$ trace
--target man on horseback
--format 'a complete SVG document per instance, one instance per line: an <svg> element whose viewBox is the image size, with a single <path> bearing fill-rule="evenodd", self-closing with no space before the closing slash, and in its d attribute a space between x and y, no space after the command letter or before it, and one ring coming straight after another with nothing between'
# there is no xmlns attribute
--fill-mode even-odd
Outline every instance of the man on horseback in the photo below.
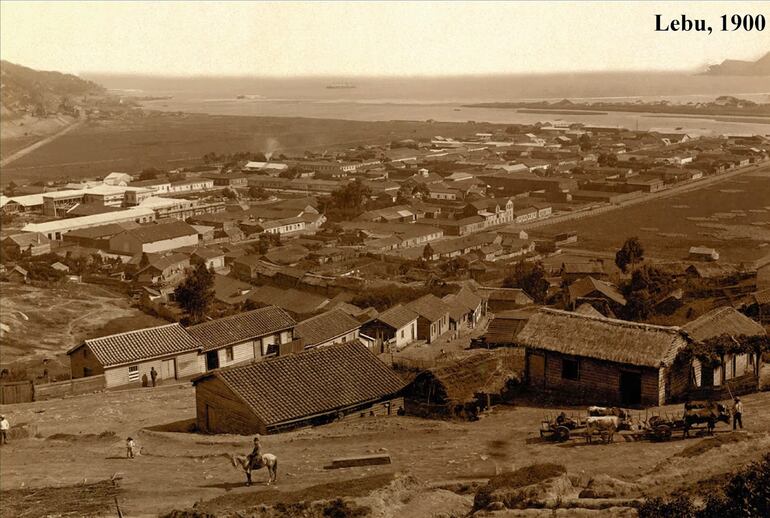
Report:
<svg viewBox="0 0 770 518"><path fill-rule="evenodd" d="M257 470L263 467L263 455L261 443L259 433L254 437L253 442L254 446L252 452L248 455L249 465L250 469Z"/></svg>

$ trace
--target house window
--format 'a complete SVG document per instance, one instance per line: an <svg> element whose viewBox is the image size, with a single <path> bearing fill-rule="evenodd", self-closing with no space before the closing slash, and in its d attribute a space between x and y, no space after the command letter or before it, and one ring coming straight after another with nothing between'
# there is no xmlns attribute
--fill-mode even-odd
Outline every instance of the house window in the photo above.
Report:
<svg viewBox="0 0 770 518"><path fill-rule="evenodd" d="M576 359L566 359L566 358L562 360L562 379L572 380L576 381L579 380L579 361Z"/></svg>
<svg viewBox="0 0 770 518"><path fill-rule="evenodd" d="M267 347L265 356L274 356L278 354L279 352L279 345L275 343L271 344L268 344Z"/></svg>
<svg viewBox="0 0 770 518"><path fill-rule="evenodd" d="M404 338L405 336L405 332L402 328L401 333L401 338Z"/></svg>
<svg viewBox="0 0 770 518"><path fill-rule="evenodd" d="M129 382L138 381L139 379L139 366L135 365L136 366L129 366L128 369L128 380Z"/></svg>
<svg viewBox="0 0 770 518"><path fill-rule="evenodd" d="M225 350L226 360L229 361L233 361L234 357L233 347L232 346L228 346Z"/></svg>
<svg viewBox="0 0 770 518"><path fill-rule="evenodd" d="M347 341L347 336L343 336L342 339L342 343L346 343Z"/></svg>

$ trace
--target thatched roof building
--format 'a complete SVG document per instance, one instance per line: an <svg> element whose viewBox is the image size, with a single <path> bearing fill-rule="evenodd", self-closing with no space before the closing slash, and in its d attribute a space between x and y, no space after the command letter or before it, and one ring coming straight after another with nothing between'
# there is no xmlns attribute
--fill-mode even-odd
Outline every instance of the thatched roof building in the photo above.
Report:
<svg viewBox="0 0 770 518"><path fill-rule="evenodd" d="M598 404L651 405L662 404L686 391L689 383L689 373L686 369L681 372L674 364L677 353L691 341L680 328L639 323L550 309L541 309L530 318L527 324L517 335L517 343L526 349L528 385L551 392L566 400L586 400Z"/></svg>
<svg viewBox="0 0 770 518"><path fill-rule="evenodd" d="M511 397L511 390L523 380L524 370L524 351L520 349L499 349L486 351L481 350L467 353L418 374L406 390L406 411L414 414L472 417L479 409Z"/></svg>

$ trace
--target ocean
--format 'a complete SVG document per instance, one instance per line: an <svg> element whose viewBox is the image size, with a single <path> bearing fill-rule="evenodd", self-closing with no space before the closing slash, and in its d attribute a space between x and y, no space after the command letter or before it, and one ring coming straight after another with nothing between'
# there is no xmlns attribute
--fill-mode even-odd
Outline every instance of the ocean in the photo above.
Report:
<svg viewBox="0 0 770 518"><path fill-rule="evenodd" d="M720 95L731 95L759 102L770 102L770 77L733 77L697 75L685 73L630 72L626 73L599 73L452 77L302 77L282 78L260 77L215 77L85 76L117 92L130 96L167 98L142 102L148 109L229 115L320 118L370 121L397 120L481 121L499 123L531 123L547 120L560 120L630 128L672 130L681 129L695 133L768 134L770 129L767 119L724 117L695 117L616 112L578 115L525 113L509 109L472 108L462 106L470 103L569 99L573 101L655 101L664 99L677 103L708 101ZM334 85L352 85L354 88L327 88Z"/></svg>

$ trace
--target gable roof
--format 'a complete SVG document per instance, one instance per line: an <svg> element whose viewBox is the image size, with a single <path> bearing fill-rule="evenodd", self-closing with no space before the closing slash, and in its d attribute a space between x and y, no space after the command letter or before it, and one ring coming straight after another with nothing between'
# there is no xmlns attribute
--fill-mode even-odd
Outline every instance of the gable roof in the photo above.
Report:
<svg viewBox="0 0 770 518"><path fill-rule="evenodd" d="M594 308L591 304L587 303L583 303L575 309L575 313L581 314L583 315L599 317L603 317L604 315Z"/></svg>
<svg viewBox="0 0 770 518"><path fill-rule="evenodd" d="M702 341L725 334L735 337L743 335L750 336L765 336L766 332L760 324L729 306L724 306L712 310L681 327L689 336L698 341Z"/></svg>
<svg viewBox="0 0 770 518"><path fill-rule="evenodd" d="M482 301L482 298L467 287L463 286L459 292L455 296L455 300L469 310L474 311L478 308Z"/></svg>
<svg viewBox="0 0 770 518"><path fill-rule="evenodd" d="M527 324L517 336L517 342L526 347L620 363L657 368L672 362L678 350L686 345L688 341L686 334L679 328L653 325L585 315L563 311L543 308L531 316Z"/></svg>
<svg viewBox="0 0 770 518"><path fill-rule="evenodd" d="M297 315L313 313L317 311L328 303L328 299L313 293L298 290L293 288L283 289L268 285L264 285L254 288L248 296L249 300L265 304L271 304L280 307Z"/></svg>
<svg viewBox="0 0 770 518"><path fill-rule="evenodd" d="M337 337L347 334L361 327L361 323L343 310L336 308L298 323L295 329L296 335L303 339L305 348L312 347L330 340Z"/></svg>
<svg viewBox="0 0 770 518"><path fill-rule="evenodd" d="M129 236L143 243L150 243L184 236L197 235L197 231L190 225L182 221L174 220L169 222L153 223L125 231L125 235Z"/></svg>
<svg viewBox="0 0 770 518"><path fill-rule="evenodd" d="M299 420L315 415L332 412L366 402L375 401L397 394L404 387L404 381L382 362L360 341L356 340L351 342L313 349L296 354L279 357L243 366L218 370L193 380L194 385L212 376L222 380L229 389L241 398L260 420L268 426Z"/></svg>
<svg viewBox="0 0 770 518"><path fill-rule="evenodd" d="M519 305L526 305L533 304L534 300L523 290L519 288L506 288L484 287L479 287L479 293L490 301L509 301L514 302Z"/></svg>
<svg viewBox="0 0 770 518"><path fill-rule="evenodd" d="M469 311L465 306L458 302L455 295L450 294L443 297L442 299L449 307L449 315L451 319L457 322L461 320Z"/></svg>
<svg viewBox="0 0 770 518"><path fill-rule="evenodd" d="M591 261L587 262L565 262L562 266L562 274L585 274L587 275L594 274L604 275L606 273L602 264L595 261Z"/></svg>
<svg viewBox="0 0 770 518"><path fill-rule="evenodd" d="M30 246L50 243L48 237L41 233L37 232L24 233L11 235L5 238L3 241L11 241L21 248L26 248Z"/></svg>
<svg viewBox="0 0 770 518"><path fill-rule="evenodd" d="M593 292L597 291L614 302L622 306L626 305L627 301L616 287L609 283L587 276L576 281L568 287L570 298L573 301L586 296Z"/></svg>
<svg viewBox="0 0 770 518"><path fill-rule="evenodd" d="M428 294L407 304L406 307L418 314L420 316L432 322L440 320L444 315L448 315L450 313L451 309L444 301L432 294Z"/></svg>
<svg viewBox="0 0 770 518"><path fill-rule="evenodd" d="M376 320L378 320L396 330L397 330L409 324L418 318L418 314L406 307L400 304L397 304L379 315Z"/></svg>
<svg viewBox="0 0 770 518"><path fill-rule="evenodd" d="M202 344L204 352L285 330L294 327L295 321L283 309L273 306L270 306L199 324L187 328L188 333Z"/></svg>
<svg viewBox="0 0 770 518"><path fill-rule="evenodd" d="M139 227L139 224L132 221L127 222L117 223L112 223L72 230L67 235L68 238L79 238L96 239L110 237L130 229Z"/></svg>
<svg viewBox="0 0 770 518"><path fill-rule="evenodd" d="M195 351L201 349L201 344L189 334L185 330L179 323L165 325L126 332L99 338L89 339L69 350L66 354L70 354L83 345L87 345L102 366L109 367L142 361L189 351Z"/></svg>

